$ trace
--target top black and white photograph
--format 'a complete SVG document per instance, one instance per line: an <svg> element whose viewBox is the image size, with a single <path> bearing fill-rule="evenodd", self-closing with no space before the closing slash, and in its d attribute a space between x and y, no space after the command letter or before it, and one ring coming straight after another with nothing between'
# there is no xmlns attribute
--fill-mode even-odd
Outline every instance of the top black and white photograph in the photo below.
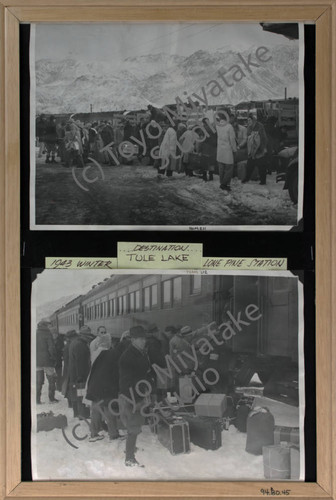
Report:
<svg viewBox="0 0 336 500"><path fill-rule="evenodd" d="M30 228L53 230L100 229L141 230L289 230L300 227L303 206L304 134L304 37L301 23L148 23L32 24L30 31Z"/></svg>

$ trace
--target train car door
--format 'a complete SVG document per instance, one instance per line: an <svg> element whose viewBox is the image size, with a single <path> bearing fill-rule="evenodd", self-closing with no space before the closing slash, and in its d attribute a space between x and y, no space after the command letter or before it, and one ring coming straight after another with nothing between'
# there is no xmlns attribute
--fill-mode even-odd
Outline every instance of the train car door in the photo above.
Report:
<svg viewBox="0 0 336 500"><path fill-rule="evenodd" d="M234 276L233 299L233 311L231 311L235 318L241 313L241 318L246 320L245 313L246 306L253 304L259 307L259 281L258 277L250 276ZM237 331L237 333L232 339L232 348L233 352L246 353L256 353L258 348L258 342L259 324L260 320L251 322L248 326L243 326L241 331Z"/></svg>
<svg viewBox="0 0 336 500"><path fill-rule="evenodd" d="M261 344L261 350L263 354L290 358L294 361L297 361L298 351L298 318L297 314L298 308L297 280L281 277L272 277L274 278L261 279L261 297L263 314L262 319Z"/></svg>

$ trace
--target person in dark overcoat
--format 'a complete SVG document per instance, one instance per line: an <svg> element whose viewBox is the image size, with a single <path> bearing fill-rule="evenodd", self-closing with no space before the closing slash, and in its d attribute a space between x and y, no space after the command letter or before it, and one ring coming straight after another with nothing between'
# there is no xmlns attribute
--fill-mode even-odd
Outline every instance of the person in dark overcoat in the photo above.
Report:
<svg viewBox="0 0 336 500"><path fill-rule="evenodd" d="M82 402L86 382L91 368L89 343L94 339L94 335L91 334L91 330L88 326L84 325L80 328L79 336L72 341L69 348L69 378L72 404L75 417L84 418L88 415L85 407Z"/></svg>
<svg viewBox="0 0 336 500"><path fill-rule="evenodd" d="M161 335L157 325L151 324L148 328L148 332L146 338L146 346L149 359L152 364L156 364L162 367L165 366L165 362L161 340Z"/></svg>
<svg viewBox="0 0 336 500"><path fill-rule="evenodd" d="M125 426L127 430L125 466L141 466L135 457L136 441L144 423L145 410L153 387L153 379L151 366L146 349L146 332L142 326L132 326L130 330L131 345L124 351L119 361L119 405L121 421Z"/></svg>
<svg viewBox="0 0 336 500"><path fill-rule="evenodd" d="M41 404L41 395L42 387L44 383L45 375L48 381L48 395L50 404L59 401L55 399L56 381L56 370L55 372L56 354L55 347L52 335L50 329L51 323L45 320L41 320L37 325L36 340L36 400L37 404Z"/></svg>
<svg viewBox="0 0 336 500"><path fill-rule="evenodd" d="M90 425L91 436L90 441L96 441L103 438L99 433L102 428L102 421L106 421L110 440L118 439L120 437L117 426L117 418L112 405L112 412L109 405L109 403L118 398L119 382L119 367L118 363L119 359L118 352L115 348L101 351L93 363L87 385L86 399L92 401L91 412L91 427Z"/></svg>
<svg viewBox="0 0 336 500"><path fill-rule="evenodd" d="M55 328L52 330L52 334L55 346L56 358L55 366L56 376L56 387L57 391L61 392L62 388L62 372L63 362L64 340L64 335L60 335Z"/></svg>
<svg viewBox="0 0 336 500"><path fill-rule="evenodd" d="M71 343L79 334L74 330L69 330L65 335L65 341L63 353L63 357L62 388L62 393L65 398L67 398L69 407L72 407L71 390L70 386L69 363L69 348Z"/></svg>
<svg viewBox="0 0 336 500"><path fill-rule="evenodd" d="M166 368L166 363L165 356L163 350L162 335L158 328L156 324L152 324L148 326L148 332L147 336L146 347L151 366L156 365L163 368ZM167 393L167 383L162 384L162 382L159 377L155 376L155 385L153 388L153 392L156 396L157 400L162 400L166 397Z"/></svg>
<svg viewBox="0 0 336 500"><path fill-rule="evenodd" d="M216 163L217 143L217 134L215 128L210 126L210 121L208 118L204 118L202 121L204 129L205 129L208 135L203 142L199 143L199 152L206 158L207 168L203 173L203 180L208 181L206 180L212 181Z"/></svg>

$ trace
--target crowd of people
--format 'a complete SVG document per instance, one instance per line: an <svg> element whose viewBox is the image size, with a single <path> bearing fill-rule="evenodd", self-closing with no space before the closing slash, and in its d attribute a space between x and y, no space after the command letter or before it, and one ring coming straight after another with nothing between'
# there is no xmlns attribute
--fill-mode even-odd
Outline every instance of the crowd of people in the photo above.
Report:
<svg viewBox="0 0 336 500"><path fill-rule="evenodd" d="M228 110L220 109L210 118L204 114L202 119L172 119L150 106L148 112L143 115L135 125L130 116L126 115L117 125L111 120L104 120L91 123L73 119L56 123L55 117L51 116L47 119L42 115L36 119L36 135L39 147L38 157L42 157L45 152L45 163L58 163L56 158L67 167L73 166L84 167L91 157L100 164L114 166L116 162L125 164L136 159L158 169L158 179L163 176L172 177L174 172L193 177L197 171L204 181L213 181L215 172L219 174L219 185L222 190L229 191L232 177L237 174L237 166L241 161L246 164L244 174L241 178L243 183L249 182L256 168L258 172L260 184L266 184L267 171L272 173L274 157L283 146L286 138L286 129L279 127L276 117L271 116L263 123L252 113L248 114L247 124L243 125L236 115ZM126 146L125 155L120 148L120 144ZM127 151L126 143L131 146L131 151Z"/></svg>
<svg viewBox="0 0 336 500"><path fill-rule="evenodd" d="M137 437L140 433L146 420L146 409L159 402L167 402L167 398L172 394L179 395L181 377L201 377L205 369L210 367L218 372L218 380L207 387L203 387L203 391L229 394L234 389L231 371L233 359L232 352L224 342L215 342L211 351L199 353L200 338L208 332L209 325L196 330L187 325L179 326L169 325L161 331L154 323L145 328L137 324L121 334L120 339L111 335L104 326L99 326L95 335L87 325L80 326L79 331L71 330L64 335L60 335L54 330L48 320L38 322L36 338L36 403L41 404L41 394L45 374L48 381L48 395L50 403L58 403L55 394L56 389L66 397L76 419L90 419L90 442L95 442L105 438L103 430L107 430L110 440L126 439L125 454L125 466L140 466L135 457ZM167 367L169 357L172 371L170 376L159 376L155 367L162 367L162 374ZM216 323L210 325L212 335L219 335ZM126 429L126 434L119 433L119 429ZM143 386L151 389L146 393ZM194 352L198 352L196 363Z"/></svg>

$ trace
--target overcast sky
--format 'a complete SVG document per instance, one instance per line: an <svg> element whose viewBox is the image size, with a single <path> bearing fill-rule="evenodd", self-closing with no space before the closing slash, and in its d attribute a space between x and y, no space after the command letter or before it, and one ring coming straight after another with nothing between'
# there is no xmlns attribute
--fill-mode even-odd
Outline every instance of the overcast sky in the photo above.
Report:
<svg viewBox="0 0 336 500"><path fill-rule="evenodd" d="M72 270L45 270L40 274L37 277L35 281L37 305L40 306L51 301L74 294L79 295L87 293L91 289L92 285L97 284L106 278L110 277L113 272L112 270Z"/></svg>
<svg viewBox="0 0 336 500"><path fill-rule="evenodd" d="M285 37L263 31L259 23L230 24L216 23L209 24L205 23L135 23L81 24L36 24L36 47L35 60L46 58L56 60L72 58L85 62L92 61L106 61L118 64L125 58L142 55L161 53L169 53L187 56L199 50L206 50L211 52L222 49L228 46L237 52L245 50L252 46L272 46L281 44L290 45L296 44L299 42L289 40Z"/></svg>

